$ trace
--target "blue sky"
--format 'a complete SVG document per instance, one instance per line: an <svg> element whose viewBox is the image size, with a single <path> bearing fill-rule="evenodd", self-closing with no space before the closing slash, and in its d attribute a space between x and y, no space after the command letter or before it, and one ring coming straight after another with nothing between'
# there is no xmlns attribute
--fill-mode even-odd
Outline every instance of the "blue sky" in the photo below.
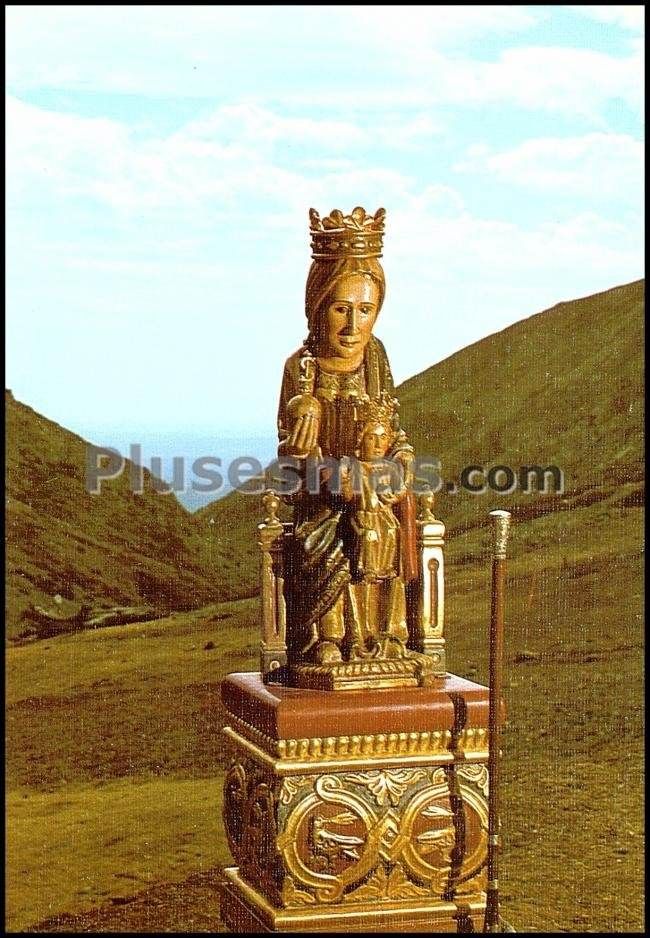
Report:
<svg viewBox="0 0 650 938"><path fill-rule="evenodd" d="M282 363L305 336L303 293L309 261L308 208L387 207L385 258L388 297L375 331L385 341L398 382L486 335L548 306L643 277L642 197L642 6L409 7L20 6L7 7L7 383L17 398L86 437L162 435L273 434Z"/></svg>

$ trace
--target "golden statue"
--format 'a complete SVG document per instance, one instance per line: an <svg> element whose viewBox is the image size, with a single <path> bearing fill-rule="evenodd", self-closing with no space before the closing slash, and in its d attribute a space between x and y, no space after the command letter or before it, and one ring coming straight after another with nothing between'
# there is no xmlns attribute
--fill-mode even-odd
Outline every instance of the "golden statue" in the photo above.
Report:
<svg viewBox="0 0 650 938"><path fill-rule="evenodd" d="M288 659L295 681L304 686L344 686L333 676L350 674L343 664L365 660L403 662L387 668L367 668L364 677L383 683L427 683L434 671L432 659L408 647L406 587L418 574L415 539L415 507L410 485L414 451L400 425L392 375L384 346L372 333L385 296L385 278L380 262L385 212L382 208L370 216L359 206L345 217L338 209L322 220L314 209L310 209L312 261L306 284L307 340L285 363L278 415L279 457L296 459L306 477L308 460L335 461L341 481L339 488L324 483L312 492L306 484L289 500L294 509L293 535L284 546L284 595L286 606ZM378 460L385 462L384 484L378 492Z"/></svg>
<svg viewBox="0 0 650 938"><path fill-rule="evenodd" d="M380 262L385 212L369 215L359 206L349 216L335 210L323 220L311 209L312 262L306 288L307 339L285 364L278 418L280 460L291 460L295 486L264 493L265 519L257 526L261 557L261 671L229 674L220 688L232 758L224 781L223 818L234 865L225 870L220 909L226 926L235 933L366 932L369 923L392 932L475 933L488 904L487 930L499 930L496 856L499 820L486 801L498 751L499 698L483 687L446 672L444 646L444 524L433 515L433 494L422 493L416 518L413 480L415 455L402 428L387 355L372 331L384 299L385 283ZM502 632L497 627L503 604L493 598L495 660ZM281 494L294 511L291 522L279 519ZM494 569L503 585L503 559Z"/></svg>

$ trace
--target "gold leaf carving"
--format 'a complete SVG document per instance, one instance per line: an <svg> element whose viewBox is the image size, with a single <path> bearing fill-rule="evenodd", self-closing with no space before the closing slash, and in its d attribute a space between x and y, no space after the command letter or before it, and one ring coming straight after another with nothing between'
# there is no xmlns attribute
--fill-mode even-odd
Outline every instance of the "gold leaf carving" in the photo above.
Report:
<svg viewBox="0 0 650 938"><path fill-rule="evenodd" d="M298 889L291 878L287 877L283 885L282 898L285 906L299 906L311 904L315 904L316 900L312 894L306 891Z"/></svg>
<svg viewBox="0 0 650 938"><path fill-rule="evenodd" d="M288 805L291 801L299 789L312 781L310 777L300 776L288 776L283 780L279 795L279 801L284 805Z"/></svg>
<svg viewBox="0 0 650 938"><path fill-rule="evenodd" d="M277 839L277 846L282 854L287 871L299 884L314 889L317 902L338 902L346 888L361 881L377 863L378 844L368 838L377 823L377 818L371 806L359 795L345 787L343 776L327 775L318 777L311 791L291 808ZM313 867L313 852L327 860L343 857L353 862L335 874L327 870ZM308 825L307 843L312 855L311 861L305 859L299 848L299 834L303 821ZM355 832L344 830L356 818L363 824L364 832L361 837ZM323 803L336 806L338 810L334 815L322 810ZM331 826L343 824L343 829L332 831Z"/></svg>
<svg viewBox="0 0 650 938"><path fill-rule="evenodd" d="M431 776L431 781L433 785L440 785L447 784L447 775L445 769L440 767L433 770Z"/></svg>
<svg viewBox="0 0 650 938"><path fill-rule="evenodd" d="M377 899L395 899L421 897L429 895L429 890L409 880L400 863L396 863L388 872L383 864L375 870L367 882L352 892L346 895L344 901L349 902Z"/></svg>
<svg viewBox="0 0 650 938"><path fill-rule="evenodd" d="M465 765L458 769L458 774L476 785L483 793L487 798L489 785L489 774L486 766L482 764L475 764L473 765Z"/></svg>
<svg viewBox="0 0 650 938"><path fill-rule="evenodd" d="M426 776L424 769L396 769L394 770L373 770L362 773L352 773L348 775L349 780L365 785L376 798L379 805L384 807L389 803L395 807L410 784Z"/></svg>

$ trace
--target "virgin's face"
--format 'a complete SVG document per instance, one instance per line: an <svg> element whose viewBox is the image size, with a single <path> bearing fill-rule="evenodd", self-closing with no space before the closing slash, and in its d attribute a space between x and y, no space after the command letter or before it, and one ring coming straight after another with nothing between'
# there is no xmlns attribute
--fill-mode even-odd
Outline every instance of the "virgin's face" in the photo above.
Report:
<svg viewBox="0 0 650 938"><path fill-rule="evenodd" d="M322 354L329 357L336 357L344 359L353 359L360 356L368 343L379 310L379 287L368 277L357 274L351 274L338 281L330 297L324 312L322 336L323 346Z"/></svg>

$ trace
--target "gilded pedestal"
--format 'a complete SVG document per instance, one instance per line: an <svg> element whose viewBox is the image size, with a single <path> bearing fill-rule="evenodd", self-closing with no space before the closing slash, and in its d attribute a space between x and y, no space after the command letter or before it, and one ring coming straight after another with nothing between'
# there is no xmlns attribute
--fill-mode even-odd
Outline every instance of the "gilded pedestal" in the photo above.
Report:
<svg viewBox="0 0 650 938"><path fill-rule="evenodd" d="M233 674L221 685L232 759L225 779L224 824L236 866L226 870L222 898L222 917L230 931L361 931L377 927L395 931L481 931L485 900L485 862L487 846L487 689L449 674L433 686L334 693L263 683L260 674Z"/></svg>

